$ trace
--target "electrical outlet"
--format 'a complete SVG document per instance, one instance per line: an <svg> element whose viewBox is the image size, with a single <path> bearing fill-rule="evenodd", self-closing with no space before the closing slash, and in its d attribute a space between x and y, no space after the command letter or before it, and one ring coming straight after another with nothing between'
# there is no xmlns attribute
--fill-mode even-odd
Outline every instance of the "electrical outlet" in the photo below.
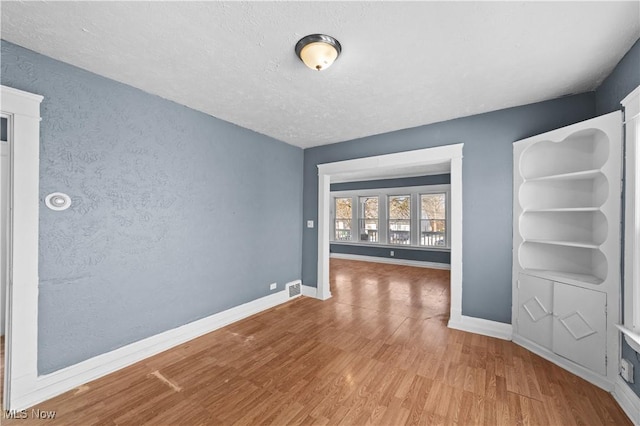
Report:
<svg viewBox="0 0 640 426"><path fill-rule="evenodd" d="M271 283L270 286L270 290L275 290L277 287L277 283Z"/></svg>
<svg viewBox="0 0 640 426"><path fill-rule="evenodd" d="M620 374L623 378L623 379L629 383L634 383L633 364L626 359L622 358L620 362Z"/></svg>
<svg viewBox="0 0 640 426"><path fill-rule="evenodd" d="M312 220L307 220L307 228L314 228L314 221Z"/></svg>
<svg viewBox="0 0 640 426"><path fill-rule="evenodd" d="M394 257L392 256L394 256L394 252L392 249L390 252L390 256Z"/></svg>

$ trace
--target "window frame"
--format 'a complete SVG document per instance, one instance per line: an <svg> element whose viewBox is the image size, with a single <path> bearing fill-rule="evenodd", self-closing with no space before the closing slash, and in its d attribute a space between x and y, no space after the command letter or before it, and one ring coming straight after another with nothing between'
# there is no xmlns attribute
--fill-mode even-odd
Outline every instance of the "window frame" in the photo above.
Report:
<svg viewBox="0 0 640 426"><path fill-rule="evenodd" d="M414 232L415 234L415 215L414 211L415 207L414 198L414 194L410 191L400 191L400 193L389 194L386 196L387 212L386 219L387 237L386 244L390 246L399 247L415 246ZM388 240L391 233L391 220L396 220L400 221L405 220L409 220L409 244L396 243L392 243ZM409 219L396 219L398 218L391 219L389 210L392 198L399 198L401 197L408 198L409 202Z"/></svg>
<svg viewBox="0 0 640 426"><path fill-rule="evenodd" d="M330 235L329 244L356 245L364 246L387 247L397 249L403 249L431 251L451 251L451 245L451 184L441 184L437 185L427 185L371 189L336 191L330 191ZM424 195L445 193L446 225L446 246L428 246L420 245L420 226L415 226L420 223L421 213L420 196ZM390 196L409 195L411 206L411 244L392 244L388 242L388 222L389 218L388 209ZM378 242L359 241L359 225L358 220L361 213L360 197L371 197L378 196ZM356 203L357 208L352 208L352 223L358 223L358 232L353 233L350 241L335 240L335 199L352 197L352 206Z"/></svg>
<svg viewBox="0 0 640 426"><path fill-rule="evenodd" d="M448 218L449 212L449 194L445 191L441 192L432 192L426 193L422 192L418 194L418 212L417 225L419 229L417 230L418 238L417 244L421 247L432 248L437 248L441 246L429 245L425 245L421 244L422 238L422 220L445 220L445 247L449 247L449 222ZM439 195L443 194L445 199L444 203L445 213L443 219L438 218L434 218L424 219L422 216L422 197L430 195Z"/></svg>
<svg viewBox="0 0 640 426"><path fill-rule="evenodd" d="M354 210L354 202L353 197L344 196L346 197L334 197L332 200L332 208L334 213L332 217L332 240L340 242L349 241L354 241L354 211L357 210L357 206ZM336 229L335 225L337 220L345 220L348 218L336 218L336 203L338 199L347 199L351 198L351 207L350 230L349 228L350 234L350 238L347 240L341 240L336 238Z"/></svg>
<svg viewBox="0 0 640 426"><path fill-rule="evenodd" d="M380 196L376 195L363 195L357 196L358 203L357 222L358 231L358 235L356 239L359 242L378 244L380 240L381 231L380 220ZM365 220L364 229L366 229L366 221L371 219L366 218L365 207L365 203L361 202L362 198L366 199L370 199L377 198L377 207L378 213L375 219L376 221L377 241L372 242L368 240L364 241L360 238L362 237L360 224L360 220Z"/></svg>

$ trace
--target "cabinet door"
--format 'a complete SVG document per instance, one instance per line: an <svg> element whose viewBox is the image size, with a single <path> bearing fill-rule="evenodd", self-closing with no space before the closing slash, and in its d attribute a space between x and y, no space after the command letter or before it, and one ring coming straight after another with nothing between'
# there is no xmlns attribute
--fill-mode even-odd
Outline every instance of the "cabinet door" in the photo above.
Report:
<svg viewBox="0 0 640 426"><path fill-rule="evenodd" d="M559 283L555 283L553 293L553 310L554 314L553 335L553 351L558 354L570 360L601 374L606 376L606 294L574 286Z"/></svg>
<svg viewBox="0 0 640 426"><path fill-rule="evenodd" d="M517 324L518 330L518 334L540 345L550 349L552 348L552 335L553 319L552 314L553 302L553 282L551 281L523 274L520 274L518 285L518 320Z"/></svg>

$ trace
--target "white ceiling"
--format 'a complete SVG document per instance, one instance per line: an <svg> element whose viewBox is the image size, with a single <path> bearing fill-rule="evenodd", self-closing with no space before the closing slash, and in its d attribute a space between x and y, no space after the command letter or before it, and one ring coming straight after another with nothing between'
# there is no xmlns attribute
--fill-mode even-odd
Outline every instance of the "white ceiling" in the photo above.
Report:
<svg viewBox="0 0 640 426"><path fill-rule="evenodd" d="M343 141L587 91L595 90L640 35L640 2L268 2L15 2L1 1L1 37L6 40L302 148ZM334 36L342 43L343 53L329 70L318 72L307 69L294 54L294 45L301 36L319 32Z"/></svg>

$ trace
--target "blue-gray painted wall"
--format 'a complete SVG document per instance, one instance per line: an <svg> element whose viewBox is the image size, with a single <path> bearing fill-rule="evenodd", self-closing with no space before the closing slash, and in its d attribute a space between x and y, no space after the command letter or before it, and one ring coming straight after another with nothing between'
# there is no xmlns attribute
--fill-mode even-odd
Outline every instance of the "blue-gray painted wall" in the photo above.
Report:
<svg viewBox="0 0 640 426"><path fill-rule="evenodd" d="M398 259L450 264L450 251L403 248L394 246L375 246L333 243L329 245L331 253L349 254L358 255ZM330 191L362 190L367 189L394 188L417 186L436 185L450 184L450 174L440 174L403 178L386 179L352 182L330 184ZM394 257L389 253L392 249L394 252Z"/></svg>
<svg viewBox="0 0 640 426"><path fill-rule="evenodd" d="M0 141L5 141L7 140L8 130L8 123L6 118L0 118Z"/></svg>
<svg viewBox="0 0 640 426"><path fill-rule="evenodd" d="M640 40L638 40L617 65L613 71L595 92L596 110L597 115L605 114L617 110L621 109L620 101L628 94L640 85ZM640 396L640 356L622 338L622 357L630 361L634 365L635 383L629 385L636 394Z"/></svg>
<svg viewBox="0 0 640 426"><path fill-rule="evenodd" d="M74 204L65 212L52 212L41 203L40 214L38 371L44 374L269 294L268 283L277 282L280 291L284 283L301 277L302 186L303 150L3 41L1 45L1 84L45 96L41 107L40 198L55 190L69 193Z"/></svg>
<svg viewBox="0 0 640 426"><path fill-rule="evenodd" d="M333 253L357 255L418 261L446 264L450 264L450 251L439 251L420 249L411 249L393 246L367 246L348 244L336 244L332 243L330 246L330 252ZM394 252L394 256L389 255L392 249Z"/></svg>
<svg viewBox="0 0 640 426"><path fill-rule="evenodd" d="M508 323L511 319L512 207L512 143L517 140L594 117L595 112L593 92L448 121L304 150L304 219L317 221L317 164L459 143L464 143L463 157L463 279L462 310L465 315ZM302 272L304 285L317 286L317 227L303 231Z"/></svg>
<svg viewBox="0 0 640 426"><path fill-rule="evenodd" d="M640 84L640 38L635 43L616 66L609 76L603 82L598 88L595 93L596 115L602 115L621 109L620 102L632 91Z"/></svg>
<svg viewBox="0 0 640 426"><path fill-rule="evenodd" d="M330 185L330 191L342 191L357 190L406 187L416 186L437 185L443 185L450 184L450 174L442 174L421 176L405 178L400 178L373 180L341 183L335 183Z"/></svg>

